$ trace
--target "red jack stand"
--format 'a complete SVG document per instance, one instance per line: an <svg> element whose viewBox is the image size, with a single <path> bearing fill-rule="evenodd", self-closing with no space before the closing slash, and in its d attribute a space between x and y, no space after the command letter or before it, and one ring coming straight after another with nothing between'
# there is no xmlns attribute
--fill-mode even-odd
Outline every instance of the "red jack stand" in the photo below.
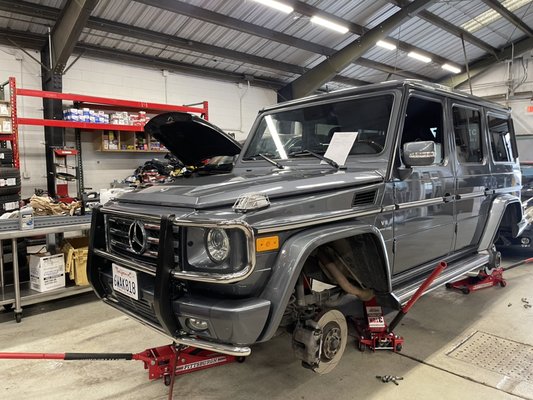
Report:
<svg viewBox="0 0 533 400"><path fill-rule="evenodd" d="M503 273L504 269L501 267L493 269L491 273L489 274L483 270L479 271L478 275L474 277L468 277L454 282L448 283L445 285L447 289L455 289L459 290L464 294L468 294L471 292L486 288L495 286L499 284L501 287L505 287L507 283L503 277Z"/></svg>
<svg viewBox="0 0 533 400"><path fill-rule="evenodd" d="M404 341L403 337L396 335L393 331L414 304L426 290L435 279L447 266L446 262L441 262L417 290L412 297L401 309L388 327L384 318L381 306L378 306L375 298L364 303L365 316L366 321L362 324L355 325L359 334L358 345L359 350L364 351L368 346L372 351L379 350L391 350L394 352L398 352L402 350Z"/></svg>
<svg viewBox="0 0 533 400"><path fill-rule="evenodd" d="M377 304L375 297L369 301L364 302L365 320L363 324L355 325L359 334L358 347L360 351L364 351L368 346L372 351L379 350L392 350L393 352L397 352L401 351L404 342L403 338L389 331L383 315L382 307Z"/></svg>
<svg viewBox="0 0 533 400"><path fill-rule="evenodd" d="M448 283L445 285L447 289L455 289L459 290L464 294L468 294L471 292L486 288L495 286L499 284L501 287L505 287L507 283L503 276L503 272L525 264L533 263L533 258L529 258L506 267L498 267L491 270L490 274L483 270L480 270L477 276L473 277L468 277L454 282Z"/></svg>
<svg viewBox="0 0 533 400"><path fill-rule="evenodd" d="M144 368L148 369L149 379L152 380L163 378L165 386L171 385L172 380L172 366L174 366L174 376L181 375L230 363L236 361L243 362L245 357L238 357L192 347L183 347L172 345L169 345L145 350L144 352L133 354L132 359L139 360L144 362Z"/></svg>
<svg viewBox="0 0 533 400"><path fill-rule="evenodd" d="M149 379L152 380L163 378L164 385L170 386L169 399L172 399L172 391L175 376L189 373L230 363L235 361L239 362L243 362L245 358L218 353L211 351L180 345L173 344L149 349L142 352L134 354L130 353L0 353L0 359L40 359L74 361L79 360L111 361L118 360L138 360L144 362L144 368L148 370Z"/></svg>

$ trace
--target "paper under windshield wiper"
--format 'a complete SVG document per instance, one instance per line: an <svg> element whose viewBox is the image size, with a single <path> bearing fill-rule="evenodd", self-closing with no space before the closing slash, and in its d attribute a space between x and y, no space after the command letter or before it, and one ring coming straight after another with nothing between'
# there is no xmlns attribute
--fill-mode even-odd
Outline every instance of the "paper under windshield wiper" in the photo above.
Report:
<svg viewBox="0 0 533 400"><path fill-rule="evenodd" d="M304 150L297 152L288 154L290 156L311 155L327 163L337 169L338 169L342 168L335 161L327 157L325 157L319 154L309 150Z"/></svg>

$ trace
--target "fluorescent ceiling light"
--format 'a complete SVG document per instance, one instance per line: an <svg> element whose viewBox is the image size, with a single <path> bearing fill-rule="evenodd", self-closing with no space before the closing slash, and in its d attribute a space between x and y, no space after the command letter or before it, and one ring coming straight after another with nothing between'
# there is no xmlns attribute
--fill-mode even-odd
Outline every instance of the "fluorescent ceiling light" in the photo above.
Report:
<svg viewBox="0 0 533 400"><path fill-rule="evenodd" d="M421 54L415 52L411 52L407 54L410 57L426 63L428 63L432 61L431 58L425 56Z"/></svg>
<svg viewBox="0 0 533 400"><path fill-rule="evenodd" d="M497 20L501 18L501 16L496 10L490 9L473 18L469 21L460 26L467 31L472 33ZM531 3L532 0L505 0L500 4L512 12L527 4Z"/></svg>
<svg viewBox="0 0 533 400"><path fill-rule="evenodd" d="M252 0L254 1L270 7L288 14L294 11L294 9L290 6L284 4L280 2L273 0Z"/></svg>
<svg viewBox="0 0 533 400"><path fill-rule="evenodd" d="M343 34L347 33L349 30L347 27L343 26L331 21L322 18L317 16L313 16L310 20L311 22L325 27L336 31Z"/></svg>
<svg viewBox="0 0 533 400"><path fill-rule="evenodd" d="M397 46L392 43L385 41L380 40L375 44L378 46L384 48L388 50L395 50Z"/></svg>
<svg viewBox="0 0 533 400"><path fill-rule="evenodd" d="M442 69L444 69L453 73L457 73L456 74L461 72L461 69L452 65L448 64L443 64L442 67Z"/></svg>

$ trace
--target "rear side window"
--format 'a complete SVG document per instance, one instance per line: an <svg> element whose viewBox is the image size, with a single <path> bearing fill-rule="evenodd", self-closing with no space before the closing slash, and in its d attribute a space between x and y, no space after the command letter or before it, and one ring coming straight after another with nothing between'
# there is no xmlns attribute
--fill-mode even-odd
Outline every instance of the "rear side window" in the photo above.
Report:
<svg viewBox="0 0 533 400"><path fill-rule="evenodd" d="M483 156L481 134L481 122L480 111L462 107L454 106L453 109L453 117L455 141L457 158L460 163L481 163L483 160Z"/></svg>
<svg viewBox="0 0 533 400"><path fill-rule="evenodd" d="M488 125L490 134L491 146L494 161L499 162L509 162L514 159L513 154L510 129L510 124L508 119L488 115Z"/></svg>

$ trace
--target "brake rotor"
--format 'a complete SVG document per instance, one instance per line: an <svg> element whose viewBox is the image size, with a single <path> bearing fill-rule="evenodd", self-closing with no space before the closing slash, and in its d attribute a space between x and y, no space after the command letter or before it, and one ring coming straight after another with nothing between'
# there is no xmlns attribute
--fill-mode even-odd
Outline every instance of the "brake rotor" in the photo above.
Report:
<svg viewBox="0 0 533 400"><path fill-rule="evenodd" d="M318 365L312 368L314 372L321 374L325 374L334 369L340 360L345 350L347 339L347 324L344 316L339 310L330 310L319 316L317 323L322 332L322 337L319 350L319 354Z"/></svg>

